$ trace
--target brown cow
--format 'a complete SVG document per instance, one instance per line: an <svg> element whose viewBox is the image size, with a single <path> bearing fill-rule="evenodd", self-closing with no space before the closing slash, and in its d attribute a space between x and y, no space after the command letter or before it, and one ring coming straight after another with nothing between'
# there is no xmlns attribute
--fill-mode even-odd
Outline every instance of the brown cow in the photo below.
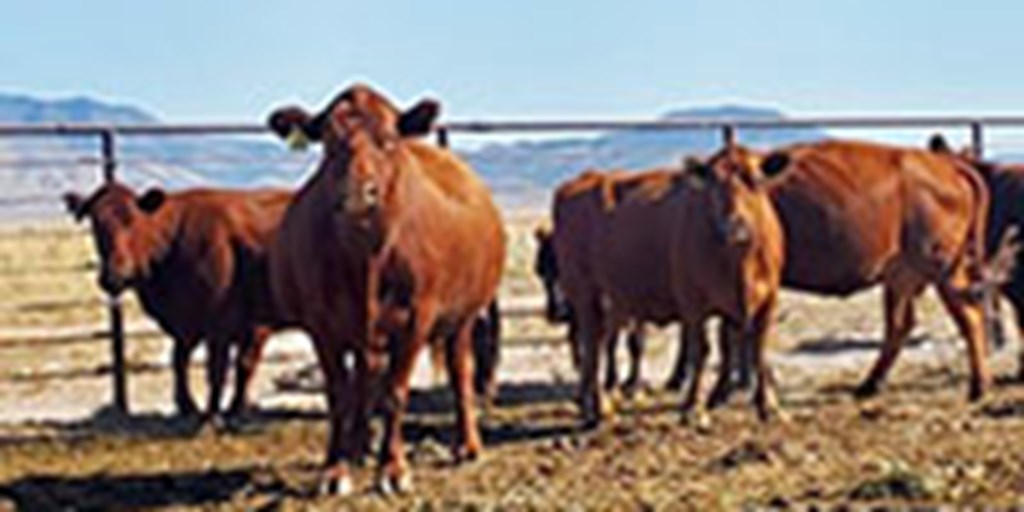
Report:
<svg viewBox="0 0 1024 512"><path fill-rule="evenodd" d="M991 380L985 364L984 292L989 283L984 237L989 197L985 186L978 174L945 155L869 143L836 140L791 146L768 155L763 161L763 172L774 176L767 185L789 240L782 285L794 289L835 296L846 296L880 283L884 286L885 338L880 357L857 391L859 397L877 393L914 324L914 300L930 283L935 285L944 304L967 343L970 368L969 398L980 399Z"/></svg>
<svg viewBox="0 0 1024 512"><path fill-rule="evenodd" d="M724 322L737 327L744 335L738 342L748 339L753 346L757 376L754 399L760 419L767 420L777 407L766 357L766 346L773 327L786 243L780 221L763 184L759 156L741 146L728 146L704 163L692 161L688 164L683 186L677 186L668 200L672 208L669 222L671 279L685 342L695 356L694 373L683 403L684 414L691 414L699 422L703 420L703 410L699 396L708 347L703 323L711 316L721 316ZM709 401L713 405L729 385L728 372L722 371ZM730 340L722 340L727 351Z"/></svg>
<svg viewBox="0 0 1024 512"><path fill-rule="evenodd" d="M595 352L606 349L620 329L631 322L649 322L660 324L677 321L680 313L672 283L672 265L669 258L672 228L678 220L673 215L673 202L682 198L681 174L668 170L656 170L637 174L588 172L560 186L555 195L553 214L555 225L552 242L558 265L558 282L569 304L579 339L582 356L580 399L585 423L592 425L598 422L603 403L593 379L600 362ZM685 368L678 365L673 378L682 381Z"/></svg>
<svg viewBox="0 0 1024 512"><path fill-rule="evenodd" d="M353 85L342 92L320 113L312 117L294 106L276 111L269 119L270 128L283 137L300 137L323 142L323 156L315 175L304 185L288 210L271 253L272 282L276 301L288 321L310 332L326 379L330 425L324 482L328 490L345 493L352 487L348 464L366 447L366 411L372 399L370 378L386 365L385 430L379 456L378 483L382 491L407 487L409 479L400 426L409 395L409 382L416 357L424 347L439 340L445 342L447 365L456 399L458 430L453 448L458 457L474 458L482 449L473 409L471 338L475 317L494 299L503 267L505 238L500 215L482 181L452 152L413 140L429 132L440 108L429 99L402 113L389 100L365 85Z"/></svg>
<svg viewBox="0 0 1024 512"><path fill-rule="evenodd" d="M554 209L560 212L560 229L557 238L555 229L543 227L534 232L538 247L534 270L545 287L547 317L549 322L568 324L568 338L574 367L580 367L582 345L578 335L578 323L571 306L566 299L558 262L555 239L562 248L563 258L580 258L574 255L591 254L599 249L598 234L611 219L616 206L614 198L607 195L607 190L618 190L612 194L625 195L629 189L646 181L663 182L672 172L667 170L653 170L639 173L623 171L588 171L562 184L556 192ZM644 319L647 315L642 312L627 325L627 343L630 354L630 372L622 388L629 394L640 387L640 368L645 336ZM618 381L615 354L618 338L617 333L611 336L606 346L604 388L608 391L613 390ZM685 380L685 367L681 365L674 370L668 386L673 389L679 389ZM571 268L575 280L585 279L589 272L578 268ZM657 237L656 231L643 229L641 236ZM669 287L669 283L652 281L651 286ZM661 297L667 300L672 294L666 287ZM657 244L656 239L642 241L643 244ZM683 362L686 358L680 357L678 361Z"/></svg>
<svg viewBox="0 0 1024 512"><path fill-rule="evenodd" d="M857 142L830 141L783 148L762 160L766 174L777 175L766 183L789 240L782 284L788 288L831 296L847 296L880 283L885 286L885 342L881 355L868 376L856 390L858 397L875 395L897 356L903 341L913 327L913 301L928 284L936 284L945 305L968 344L971 372L969 395L973 400L981 397L990 380L984 362L983 292L1001 279L1011 245L989 229L989 250L995 255L987 262L983 242L989 200L987 191L978 174L947 155L931 155L924 151ZM730 390L717 388L710 403L717 404L726 399ZM727 332L727 324L723 326L723 337L735 337ZM724 342L726 348L738 345L734 342ZM749 353L750 346L739 347Z"/></svg>
<svg viewBox="0 0 1024 512"><path fill-rule="evenodd" d="M188 367L191 354L200 341L207 340L208 418L218 416L231 344L236 343L236 388L228 413L239 414L247 405L247 391L265 341L269 334L269 291L266 273L266 249L292 195L288 191L268 190L246 192L205 189L171 193L152 188L140 197L127 187L116 182L103 185L86 199L74 193L65 194L66 205L78 220L90 218L94 242L101 261L98 285L114 296L129 287L136 291L144 311L173 339L174 400L180 415L197 413L188 384Z"/></svg>

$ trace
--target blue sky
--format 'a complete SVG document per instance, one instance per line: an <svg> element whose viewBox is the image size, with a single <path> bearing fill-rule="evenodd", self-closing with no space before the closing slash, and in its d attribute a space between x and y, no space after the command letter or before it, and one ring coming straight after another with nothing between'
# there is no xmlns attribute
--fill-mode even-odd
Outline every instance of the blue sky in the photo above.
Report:
<svg viewBox="0 0 1024 512"><path fill-rule="evenodd" d="M35 0L4 3L0 35L0 90L52 96L87 94L139 104L172 121L256 120L277 103L298 100L318 106L342 85L358 78L379 85L405 104L426 92L443 99L449 118L652 117L670 108L730 102L777 106L791 113L1003 113L1024 111L1024 67L1020 61L1019 24L1024 18L1024 1L943 2L910 0L610 1L597 0L433 1L222 1L182 0L163 2L112 0L69 1Z"/></svg>

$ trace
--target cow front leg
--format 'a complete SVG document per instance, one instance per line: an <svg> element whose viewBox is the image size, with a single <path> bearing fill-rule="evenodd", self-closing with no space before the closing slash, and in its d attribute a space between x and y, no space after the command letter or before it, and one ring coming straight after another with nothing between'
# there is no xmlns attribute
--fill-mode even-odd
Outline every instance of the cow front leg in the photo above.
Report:
<svg viewBox="0 0 1024 512"><path fill-rule="evenodd" d="M379 466L377 478L377 488L382 494L411 490L412 482L405 453L404 441L401 429L404 416L408 403L411 378L418 355L429 342L429 334L435 320L435 308L430 304L421 304L414 312L410 326L395 339L390 351L391 355L388 369L384 410L384 433L379 454Z"/></svg>
<svg viewBox="0 0 1024 512"><path fill-rule="evenodd" d="M189 379L189 367L192 353L198 342L193 338L174 337L172 361L174 379L174 401L178 414L183 417L198 417L199 411L191 393Z"/></svg>

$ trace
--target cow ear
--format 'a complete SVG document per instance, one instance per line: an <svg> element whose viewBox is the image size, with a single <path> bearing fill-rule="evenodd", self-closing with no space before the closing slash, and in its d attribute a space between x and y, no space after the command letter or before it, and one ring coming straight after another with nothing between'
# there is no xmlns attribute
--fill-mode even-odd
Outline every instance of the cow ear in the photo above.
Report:
<svg viewBox="0 0 1024 512"><path fill-rule="evenodd" d="M68 192L63 195L62 199L65 205L66 210L79 222L84 218L86 209L86 199L76 192Z"/></svg>
<svg viewBox="0 0 1024 512"><path fill-rule="evenodd" d="M434 124L440 113L440 103L431 99L424 99L414 106L402 114L398 121L398 133L404 137L411 137L427 135L433 128Z"/></svg>
<svg viewBox="0 0 1024 512"><path fill-rule="evenodd" d="M692 156L687 156L684 160L682 177L687 185L696 188L702 188L706 183L710 175L710 168L704 163L697 158Z"/></svg>
<svg viewBox="0 0 1024 512"><path fill-rule="evenodd" d="M154 188L149 190L137 200L137 204L140 209L145 212L151 214L159 210L166 200L166 193L162 190L158 188Z"/></svg>
<svg viewBox="0 0 1024 512"><path fill-rule="evenodd" d="M272 131L287 143L290 148L298 150L304 149L311 142L317 142L322 139L326 116L322 114L314 117L300 107L294 106L277 109L268 117L267 124Z"/></svg>
<svg viewBox="0 0 1024 512"><path fill-rule="evenodd" d="M948 142L942 134L936 133L929 138L928 147L931 152L938 153L949 154L953 152Z"/></svg>
<svg viewBox="0 0 1024 512"><path fill-rule="evenodd" d="M548 223L544 222L536 226L533 233L536 241L543 243L547 241L552 237L553 233L553 229Z"/></svg>
<svg viewBox="0 0 1024 512"><path fill-rule="evenodd" d="M760 170L764 177L769 178L773 177L781 173L789 166L791 159L788 154L779 152L780 153L772 153L760 161Z"/></svg>

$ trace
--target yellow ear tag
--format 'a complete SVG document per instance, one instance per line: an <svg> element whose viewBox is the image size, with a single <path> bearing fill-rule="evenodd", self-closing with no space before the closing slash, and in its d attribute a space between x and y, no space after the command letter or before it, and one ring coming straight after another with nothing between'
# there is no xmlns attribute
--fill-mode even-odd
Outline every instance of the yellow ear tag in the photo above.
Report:
<svg viewBox="0 0 1024 512"><path fill-rule="evenodd" d="M309 139L303 130L297 126L293 126L286 139L286 143L291 151L305 151L309 145L310 141Z"/></svg>

